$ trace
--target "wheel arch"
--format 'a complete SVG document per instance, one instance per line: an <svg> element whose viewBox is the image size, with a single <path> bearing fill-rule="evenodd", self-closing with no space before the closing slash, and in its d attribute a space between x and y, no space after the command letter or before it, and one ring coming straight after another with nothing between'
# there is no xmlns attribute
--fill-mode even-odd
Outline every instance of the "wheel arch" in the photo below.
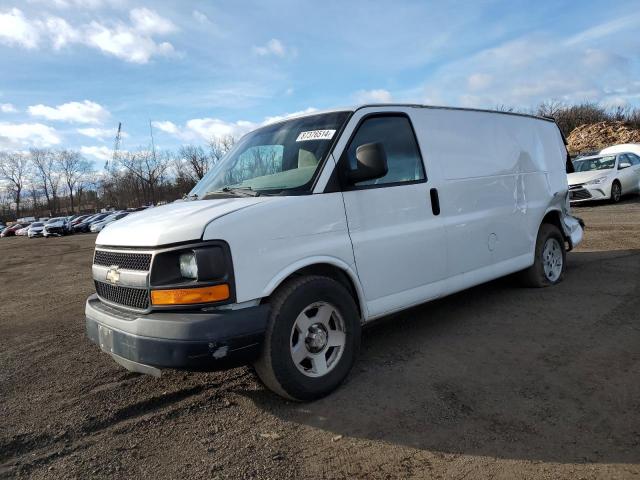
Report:
<svg viewBox="0 0 640 480"><path fill-rule="evenodd" d="M269 283L263 291L263 299L267 299L276 289L291 277L305 275L319 275L334 279L343 285L353 297L359 312L362 322L366 321L368 316L368 312L363 291L357 275L349 265L341 260L333 257L314 257L298 261L279 272Z"/></svg>
<svg viewBox="0 0 640 480"><path fill-rule="evenodd" d="M538 230L545 224L550 224L558 228L562 236L565 241L569 246L568 250L571 250L573 248L572 244L571 239L567 233L565 227L563 226L562 219L563 212L559 209L552 207L547 210L547 211L541 221Z"/></svg>

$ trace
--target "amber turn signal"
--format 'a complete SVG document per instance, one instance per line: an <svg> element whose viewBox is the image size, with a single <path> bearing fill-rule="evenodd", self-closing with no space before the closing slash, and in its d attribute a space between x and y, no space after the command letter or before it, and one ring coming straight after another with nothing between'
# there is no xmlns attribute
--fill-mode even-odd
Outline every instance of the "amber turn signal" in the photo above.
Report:
<svg viewBox="0 0 640 480"><path fill-rule="evenodd" d="M182 305L195 304L215 302L229 299L230 295L229 285L224 284L214 286L182 289L156 290L151 290L151 301L153 306Z"/></svg>

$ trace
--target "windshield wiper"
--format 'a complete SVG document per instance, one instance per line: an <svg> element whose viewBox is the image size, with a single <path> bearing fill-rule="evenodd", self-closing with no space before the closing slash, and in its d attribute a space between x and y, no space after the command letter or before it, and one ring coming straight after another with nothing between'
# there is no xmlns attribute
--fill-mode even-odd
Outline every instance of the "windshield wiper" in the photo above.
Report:
<svg viewBox="0 0 640 480"><path fill-rule="evenodd" d="M219 190L208 192L203 196L203 200L209 196L223 193L235 195L242 197L255 197L260 196L260 191L255 191L250 187L230 187L226 186Z"/></svg>
<svg viewBox="0 0 640 480"><path fill-rule="evenodd" d="M199 198L198 194L184 194L182 198L184 200L198 200Z"/></svg>

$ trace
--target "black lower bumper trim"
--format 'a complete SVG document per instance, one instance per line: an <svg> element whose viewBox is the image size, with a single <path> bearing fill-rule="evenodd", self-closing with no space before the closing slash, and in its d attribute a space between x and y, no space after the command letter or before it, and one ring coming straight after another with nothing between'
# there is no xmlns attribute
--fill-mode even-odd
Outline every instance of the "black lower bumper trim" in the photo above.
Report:
<svg viewBox="0 0 640 480"><path fill-rule="evenodd" d="M206 322L207 332L204 337L178 340L174 339L141 336L115 329L106 322L103 323L86 315L86 333L90 340L100 346L103 351L130 361L159 368L171 368L195 370L216 370L234 367L250 363L257 358L263 341L269 311L268 304L244 309L211 314Z"/></svg>

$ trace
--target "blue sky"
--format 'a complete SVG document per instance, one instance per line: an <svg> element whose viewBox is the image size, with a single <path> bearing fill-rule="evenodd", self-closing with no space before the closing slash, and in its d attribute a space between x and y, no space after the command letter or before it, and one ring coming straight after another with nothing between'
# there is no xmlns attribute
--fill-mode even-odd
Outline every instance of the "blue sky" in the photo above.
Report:
<svg viewBox="0 0 640 480"><path fill-rule="evenodd" d="M213 135L241 134L273 117L314 109L323 109L365 102L410 102L492 108L499 104L528 109L549 98L565 102L593 101L606 105L640 106L640 2L636 1L461 1L267 1L31 0L0 0L0 149L24 149L30 146L75 147L99 165L110 153L118 121L124 123L123 149L146 147L149 142L149 121L153 121L156 146L172 149L183 143L203 143Z"/></svg>

